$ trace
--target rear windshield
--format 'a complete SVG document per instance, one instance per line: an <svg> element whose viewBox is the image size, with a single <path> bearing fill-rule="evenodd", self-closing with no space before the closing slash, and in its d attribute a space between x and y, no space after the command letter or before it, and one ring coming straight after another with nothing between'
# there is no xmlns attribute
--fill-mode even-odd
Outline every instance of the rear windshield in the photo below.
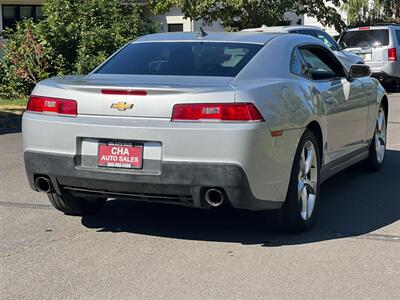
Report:
<svg viewBox="0 0 400 300"><path fill-rule="evenodd" d="M262 47L262 45L238 43L198 42L148 42L146 43L134 43L127 46L119 52L100 68L96 73L103 74L121 74L144 75L173 75L196 76L212 76L235 77Z"/></svg>
<svg viewBox="0 0 400 300"><path fill-rule="evenodd" d="M346 43L347 47L351 48L362 47L374 47L385 46L389 45L389 31L385 29L380 30L368 30L348 31L344 33L341 37L340 41Z"/></svg>

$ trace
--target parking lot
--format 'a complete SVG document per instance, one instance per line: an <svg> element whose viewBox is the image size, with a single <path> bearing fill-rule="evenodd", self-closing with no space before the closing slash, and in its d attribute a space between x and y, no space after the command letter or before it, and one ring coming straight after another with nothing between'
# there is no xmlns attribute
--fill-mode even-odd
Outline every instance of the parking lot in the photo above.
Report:
<svg viewBox="0 0 400 300"><path fill-rule="evenodd" d="M280 233L258 215L243 211L221 210L202 211L180 207L138 203L120 200L109 201L99 215L85 218L66 216L52 208L45 195L33 192L29 189L23 168L21 132L2 132L0 139L0 299L46 299L59 298L102 299L117 298L121 299L244 298L370 298L399 299L400 295L400 94L392 94L390 98L389 139L385 165L380 173L367 173L357 166L343 172L322 185L320 209L315 228L305 234L291 235Z"/></svg>

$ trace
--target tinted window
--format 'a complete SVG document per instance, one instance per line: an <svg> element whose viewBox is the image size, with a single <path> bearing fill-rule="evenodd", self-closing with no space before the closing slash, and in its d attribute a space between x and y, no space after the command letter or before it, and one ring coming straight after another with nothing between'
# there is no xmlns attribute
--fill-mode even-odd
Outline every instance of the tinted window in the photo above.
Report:
<svg viewBox="0 0 400 300"><path fill-rule="evenodd" d="M168 24L168 32L183 32L183 24Z"/></svg>
<svg viewBox="0 0 400 300"><path fill-rule="evenodd" d="M351 48L360 47L372 47L385 46L389 45L389 30L381 29L383 30L368 30L348 31L342 34L340 41L346 43L347 47Z"/></svg>
<svg viewBox="0 0 400 300"><path fill-rule="evenodd" d="M32 5L2 5L2 10L1 12L3 19L3 29L9 28L13 28L17 22L23 19L29 18L35 20L43 18L42 6ZM1 30L2 28L0 28L0 32Z"/></svg>
<svg viewBox="0 0 400 300"><path fill-rule="evenodd" d="M313 30L298 30L299 35L300 34L307 35L311 36L316 37L316 36Z"/></svg>
<svg viewBox="0 0 400 300"><path fill-rule="evenodd" d="M150 42L146 43L138 43L130 44L119 52L97 71L97 73L104 74L123 74L158 75L175 75L198 76L212 76L235 77L240 71L262 47L262 45L238 43L195 42L194 42Z"/></svg>
<svg viewBox="0 0 400 300"><path fill-rule="evenodd" d="M315 80L325 80L337 78L342 77L345 75L342 67L333 56L330 52L322 48L318 47L304 47L300 49L300 50L308 69L311 74L311 78Z"/></svg>
<svg viewBox="0 0 400 300"><path fill-rule="evenodd" d="M400 30L396 30L396 33L399 46L400 44Z"/></svg>
<svg viewBox="0 0 400 300"><path fill-rule="evenodd" d="M291 58L291 65L290 63L291 71L292 73L303 77L310 78L311 80L311 75L308 68L306 66L302 57L302 55L297 47L293 52Z"/></svg>
<svg viewBox="0 0 400 300"><path fill-rule="evenodd" d="M326 33L322 31L315 31L316 33L317 38L324 42L325 45L331 49L331 50L336 51L337 49L336 43L332 37Z"/></svg>

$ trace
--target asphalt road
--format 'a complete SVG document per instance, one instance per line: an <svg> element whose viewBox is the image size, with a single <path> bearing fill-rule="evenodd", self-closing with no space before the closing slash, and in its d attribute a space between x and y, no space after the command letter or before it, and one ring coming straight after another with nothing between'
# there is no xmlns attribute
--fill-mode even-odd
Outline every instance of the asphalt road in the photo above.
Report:
<svg viewBox="0 0 400 300"><path fill-rule="evenodd" d="M154 299L241 298L245 299L298 298L400 299L400 93L390 97L389 136L388 150L384 168L378 173L371 174L354 167L327 181L322 187L321 205L315 229L300 235L283 234L264 224L260 216L238 211L203 211L171 206L142 204L119 200L109 201L100 216L80 218L62 215L50 206L45 196L29 190L23 168L20 133L0 134L0 299L111 299Z"/></svg>

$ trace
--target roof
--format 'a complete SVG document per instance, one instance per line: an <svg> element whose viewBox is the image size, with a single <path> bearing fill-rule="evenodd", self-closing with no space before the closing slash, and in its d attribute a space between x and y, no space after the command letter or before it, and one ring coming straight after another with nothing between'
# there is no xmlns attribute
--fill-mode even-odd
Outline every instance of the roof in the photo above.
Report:
<svg viewBox="0 0 400 300"><path fill-rule="evenodd" d="M375 25L367 26L369 25L363 26L351 27L346 29L345 31L359 31L360 29L365 30L369 30L386 29L394 27L397 29L400 25L400 24L378 24L380 25Z"/></svg>
<svg viewBox="0 0 400 300"><path fill-rule="evenodd" d="M258 44L265 44L272 39L277 36L282 35L282 33L273 33L251 32L213 32L207 33L207 35L203 37L198 37L198 32L174 32L172 33L162 33L146 35L139 38L134 41L137 42L145 42L180 41L198 41L221 42L251 43Z"/></svg>
<svg viewBox="0 0 400 300"><path fill-rule="evenodd" d="M316 29L324 31L324 29L316 26L298 25L278 26L266 26L264 25L258 28L251 28L242 30L242 32L273 32L277 33L278 32L283 32L281 33L287 32L290 30L312 29L314 30Z"/></svg>

